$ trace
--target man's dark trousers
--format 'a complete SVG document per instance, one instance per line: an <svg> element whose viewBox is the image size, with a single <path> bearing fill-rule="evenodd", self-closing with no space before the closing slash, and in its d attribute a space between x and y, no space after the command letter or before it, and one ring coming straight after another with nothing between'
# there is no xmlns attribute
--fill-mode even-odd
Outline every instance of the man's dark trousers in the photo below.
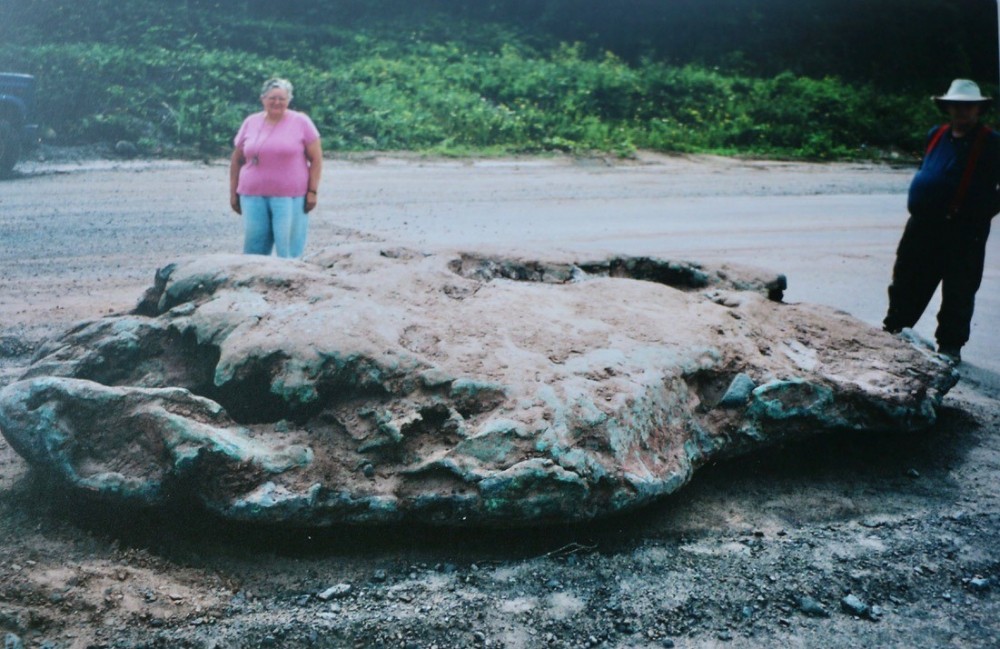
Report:
<svg viewBox="0 0 1000 649"><path fill-rule="evenodd" d="M884 322L885 329L894 332L915 325L926 308L940 282L942 289L942 301L938 316L936 338L940 347L960 348L968 341L976 293L981 283L985 259L986 242L990 231L990 220L984 219L976 222L967 217L946 218L943 214L929 215L911 215L898 247L892 282L889 288L889 310Z"/></svg>

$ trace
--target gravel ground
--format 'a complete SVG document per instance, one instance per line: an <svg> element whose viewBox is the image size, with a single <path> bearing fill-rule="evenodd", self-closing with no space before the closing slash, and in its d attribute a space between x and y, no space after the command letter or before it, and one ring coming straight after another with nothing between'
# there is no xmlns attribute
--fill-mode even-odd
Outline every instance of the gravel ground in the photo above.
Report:
<svg viewBox="0 0 1000 649"><path fill-rule="evenodd" d="M996 647L1000 631L1000 407L1000 358L994 338L1000 280L995 236L961 384L946 398L937 426L919 435L877 437L849 434L776 449L706 468L679 495L628 517L557 529L438 529L410 527L318 530L252 529L200 518L181 502L170 512L118 511L68 498L37 475L0 439L0 631L5 648L276 647ZM309 249L362 238L415 247L570 249L756 263L789 274L788 301L821 301L877 324L911 169L864 165L818 165L646 156L634 161L531 159L455 161L376 156L329 160ZM86 152L46 150L0 186L0 387L18 376L40 341L83 319L131 309L158 268L180 256L239 250L240 223L227 209L225 162L115 161ZM929 316L917 331L934 330Z"/></svg>

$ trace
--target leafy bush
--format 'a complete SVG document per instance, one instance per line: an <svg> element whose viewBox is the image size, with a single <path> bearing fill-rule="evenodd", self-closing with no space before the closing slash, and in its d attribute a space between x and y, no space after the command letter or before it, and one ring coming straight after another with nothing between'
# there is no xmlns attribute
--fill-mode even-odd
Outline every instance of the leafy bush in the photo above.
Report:
<svg viewBox="0 0 1000 649"><path fill-rule="evenodd" d="M242 15L207 0L189 0L180 4L94 0L71 3L42 0L19 7L23 30L0 34L0 66L34 73L38 78L39 118L65 142L133 140L148 148L177 147L206 154L224 153L244 115L260 109L255 92L265 77L284 76L296 83L294 107L309 113L321 130L327 150L402 149L446 152L603 151L630 156L637 148L679 152L713 152L827 159L874 155L894 147L918 152L925 129L937 118L929 101L889 95L833 77L812 78L786 73L764 78L697 65L675 65L649 59L629 63L610 52L593 52L573 42L533 47L531 36L489 24L429 18L422 23L358 23L315 12L308 23L270 20L257 3L244 0Z"/></svg>

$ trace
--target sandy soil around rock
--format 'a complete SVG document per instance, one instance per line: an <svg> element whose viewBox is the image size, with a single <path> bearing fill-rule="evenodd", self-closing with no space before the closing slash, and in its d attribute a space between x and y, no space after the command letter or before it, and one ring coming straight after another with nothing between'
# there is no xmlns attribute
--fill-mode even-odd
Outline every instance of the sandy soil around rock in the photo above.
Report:
<svg viewBox="0 0 1000 649"><path fill-rule="evenodd" d="M485 531L446 529L251 530L198 519L181 502L172 512L114 511L68 499L36 476L0 439L0 632L28 647L728 647L993 647L1000 632L1000 435L1000 345L994 333L1000 317L1000 237L993 237L960 386L947 397L938 425L921 435L822 439L711 467L674 498L627 518L558 529ZM859 164L821 165L645 155L634 161L539 159L453 161L376 156L328 161L308 250L349 240L372 240L418 248L614 253L757 265L788 275L786 300L825 303L878 326L894 250L905 219L905 191L913 169ZM131 309L160 266L180 257L241 249L241 221L228 210L226 163L130 162L72 158L64 154L22 165L16 178L0 183L0 386L15 378L39 342L81 320ZM935 303L916 331L931 338ZM869 608L851 610L850 594Z"/></svg>

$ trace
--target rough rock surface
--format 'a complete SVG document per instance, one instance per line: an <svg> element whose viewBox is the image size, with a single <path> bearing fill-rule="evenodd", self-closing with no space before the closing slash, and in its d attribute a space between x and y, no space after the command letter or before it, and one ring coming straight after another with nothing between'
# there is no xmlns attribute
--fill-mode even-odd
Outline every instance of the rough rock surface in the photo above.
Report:
<svg viewBox="0 0 1000 649"><path fill-rule="evenodd" d="M642 505L681 488L703 463L793 438L827 432L916 430L933 424L936 406L958 378L952 366L929 350L877 331L845 314L821 307L780 303L783 277L759 278L743 269L706 267L645 258L531 260L501 255L431 254L362 244L328 249L305 263L247 256L211 256L166 266L133 313L83 323L41 349L23 378L0 391L0 430L23 458L82 492L154 507L183 494L224 517L268 523L323 525L414 520L446 524L531 524L595 518Z"/></svg>

